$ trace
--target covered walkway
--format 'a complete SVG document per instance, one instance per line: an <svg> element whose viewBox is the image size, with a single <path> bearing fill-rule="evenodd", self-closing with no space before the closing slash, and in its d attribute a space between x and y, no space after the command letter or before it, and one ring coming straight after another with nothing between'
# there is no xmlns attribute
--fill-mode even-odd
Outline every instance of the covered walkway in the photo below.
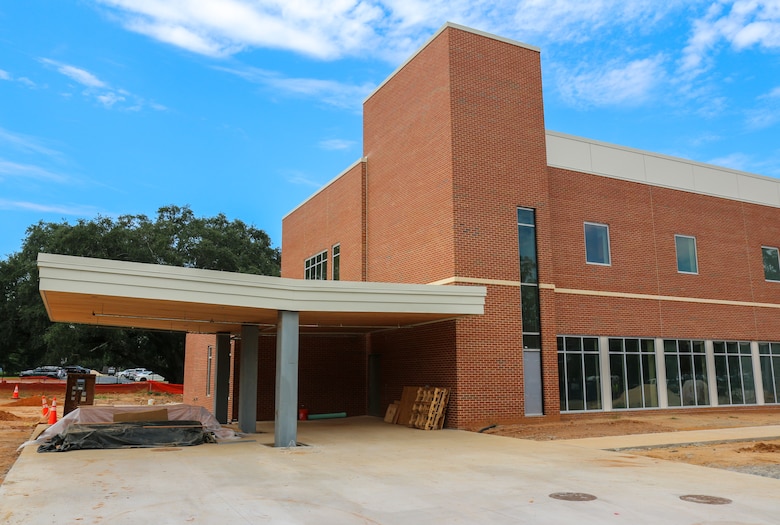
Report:
<svg viewBox="0 0 780 525"><path fill-rule="evenodd" d="M242 432L254 432L257 410L258 336L265 331L277 335L275 397L275 445L284 446L297 442L298 340L301 332L365 332L431 323L484 312L486 288L481 286L451 286L302 280L40 253L38 257L41 294L51 321L107 326L217 334L215 403L214 414L221 423L227 420L229 335L239 335L242 340L239 383L238 420Z"/></svg>

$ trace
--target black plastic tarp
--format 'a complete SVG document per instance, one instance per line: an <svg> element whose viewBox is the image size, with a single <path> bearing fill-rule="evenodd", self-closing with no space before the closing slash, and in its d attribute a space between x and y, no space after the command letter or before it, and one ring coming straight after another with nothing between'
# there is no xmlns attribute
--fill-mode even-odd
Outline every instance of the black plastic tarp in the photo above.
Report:
<svg viewBox="0 0 780 525"><path fill-rule="evenodd" d="M214 441L213 435L205 431L200 421L176 420L178 421L140 421L116 423L82 424L71 424L66 431L39 446L38 452L67 451L71 450L92 449L146 448L151 447L191 446Z"/></svg>

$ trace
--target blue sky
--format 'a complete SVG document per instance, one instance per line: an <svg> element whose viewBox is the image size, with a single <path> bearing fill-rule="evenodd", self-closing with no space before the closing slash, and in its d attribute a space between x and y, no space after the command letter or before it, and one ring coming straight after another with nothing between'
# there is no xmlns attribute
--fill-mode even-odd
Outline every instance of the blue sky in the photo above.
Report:
<svg viewBox="0 0 780 525"><path fill-rule="evenodd" d="M227 215L266 230L277 247L281 245L281 217L361 156L361 105L365 97L447 20L541 47L547 129L780 178L780 1L644 0L327 0L28 0L0 2L0 259L19 250L27 227L41 220L58 222L126 214L153 215L164 204L190 205L197 216Z"/></svg>

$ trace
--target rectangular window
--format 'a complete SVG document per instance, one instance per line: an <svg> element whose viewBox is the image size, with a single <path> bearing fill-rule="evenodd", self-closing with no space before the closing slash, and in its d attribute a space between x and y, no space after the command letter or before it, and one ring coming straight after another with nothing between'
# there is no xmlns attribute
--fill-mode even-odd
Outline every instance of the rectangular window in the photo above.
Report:
<svg viewBox="0 0 780 525"><path fill-rule="evenodd" d="M560 336L557 338L558 352L559 380L561 411L573 411L598 410L602 409L601 392L601 383L598 338L594 337Z"/></svg>
<svg viewBox="0 0 780 525"><path fill-rule="evenodd" d="M756 400L751 353L749 342L714 341L713 345L718 398L718 405L755 404Z"/></svg>
<svg viewBox="0 0 780 525"><path fill-rule="evenodd" d="M657 382L657 376L655 354L655 343L653 339L609 338L609 351L611 382L612 405L613 409L625 409L658 407Z"/></svg>
<svg viewBox="0 0 780 525"><path fill-rule="evenodd" d="M759 343L759 355L764 396L765 403L780 403L780 342L764 343Z"/></svg>
<svg viewBox="0 0 780 525"><path fill-rule="evenodd" d="M777 247L762 247L763 264L764 268L765 278L768 281L780 281L780 255Z"/></svg>
<svg viewBox="0 0 780 525"><path fill-rule="evenodd" d="M586 262L590 264L611 265L610 253L609 234L609 228L606 224L601 224L585 222L584 227L586 255Z"/></svg>
<svg viewBox="0 0 780 525"><path fill-rule="evenodd" d="M340 244L337 244L332 247L332 260L333 264L332 275L332 279L336 281L340 280Z"/></svg>
<svg viewBox="0 0 780 525"><path fill-rule="evenodd" d="M677 263L678 272L682 273L697 274L698 272L696 241L695 237L680 235L675 235L675 240Z"/></svg>
<svg viewBox="0 0 780 525"><path fill-rule="evenodd" d="M696 340L664 340L664 352L667 381L667 391L668 403L669 407L680 406L710 405L707 378L707 371L704 341Z"/></svg>
<svg viewBox="0 0 780 525"><path fill-rule="evenodd" d="M327 265L328 251L325 250L305 260L305 279L314 280L327 280Z"/></svg>

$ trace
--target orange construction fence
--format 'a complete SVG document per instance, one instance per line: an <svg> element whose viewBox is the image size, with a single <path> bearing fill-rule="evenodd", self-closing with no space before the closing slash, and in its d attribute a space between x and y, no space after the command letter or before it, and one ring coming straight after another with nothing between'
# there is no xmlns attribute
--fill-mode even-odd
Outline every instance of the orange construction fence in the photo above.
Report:
<svg viewBox="0 0 780 525"><path fill-rule="evenodd" d="M122 393L141 392L177 394L183 394L183 384L178 384L162 383L154 381L139 382L122 384L95 384L95 393ZM42 392L51 394L64 393L66 388L66 382L63 380L50 380L38 382L17 382L10 380L0 384L0 396L11 397L15 387L18 385L20 396L41 395Z"/></svg>

